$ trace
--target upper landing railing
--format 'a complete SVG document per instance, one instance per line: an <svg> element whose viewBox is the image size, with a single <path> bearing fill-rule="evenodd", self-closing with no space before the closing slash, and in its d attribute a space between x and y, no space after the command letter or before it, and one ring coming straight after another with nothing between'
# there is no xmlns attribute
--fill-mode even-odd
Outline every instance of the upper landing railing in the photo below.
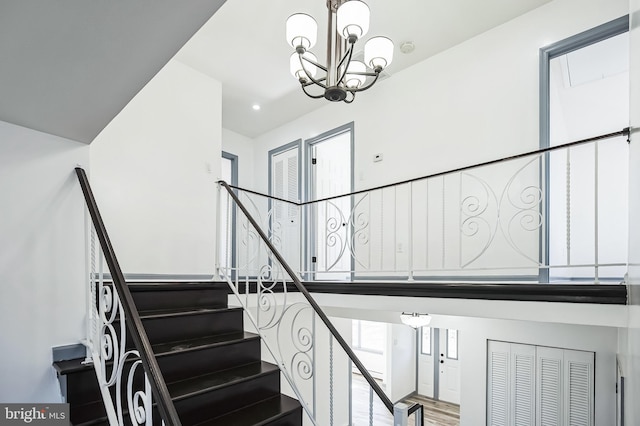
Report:
<svg viewBox="0 0 640 426"><path fill-rule="evenodd" d="M230 186L224 182L220 182L219 200L226 200L224 204L219 202L219 206L229 206L244 241L251 241L251 251L246 259L232 268L228 265L220 267L219 271L244 309L249 322L260 336L268 353L279 367L292 392L302 405L306 418L305 424L320 426L340 424L359 424L367 419L370 426L374 421L401 426L408 426L410 417L414 426L422 426L424 414L422 404L394 404L358 358L343 336L351 332L351 323L341 330L332 322L303 285L297 273L287 263L282 255ZM355 373L363 379L361 385L354 386ZM255 283L255 292L249 288Z"/></svg>
<svg viewBox="0 0 640 426"><path fill-rule="evenodd" d="M517 281L550 282L621 282L626 272L627 261L628 193L628 145L630 133L628 128L616 132L378 187L301 203L233 186L235 192L288 263L306 280L354 280L373 279ZM254 241L245 239L246 233L227 225L234 217L233 208L222 208L221 226L225 226L219 247L219 265L251 264Z"/></svg>

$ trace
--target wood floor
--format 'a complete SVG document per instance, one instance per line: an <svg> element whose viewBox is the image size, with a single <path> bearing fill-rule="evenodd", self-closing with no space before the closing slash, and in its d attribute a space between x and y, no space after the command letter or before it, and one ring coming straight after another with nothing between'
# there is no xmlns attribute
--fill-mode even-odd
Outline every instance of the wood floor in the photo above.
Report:
<svg viewBox="0 0 640 426"><path fill-rule="evenodd" d="M419 403L424 406L424 426L459 426L460 422L459 417L459 406L441 401L435 401L425 397L419 396L413 396L402 402L410 404ZM370 389L368 383L358 374L352 374L352 381L353 403L353 426L365 426L370 425L369 398L370 394ZM372 418L374 426L393 426L393 418L374 392L373 399L373 413ZM409 426L415 426L413 415L409 421ZM383 387L382 382L377 382Z"/></svg>

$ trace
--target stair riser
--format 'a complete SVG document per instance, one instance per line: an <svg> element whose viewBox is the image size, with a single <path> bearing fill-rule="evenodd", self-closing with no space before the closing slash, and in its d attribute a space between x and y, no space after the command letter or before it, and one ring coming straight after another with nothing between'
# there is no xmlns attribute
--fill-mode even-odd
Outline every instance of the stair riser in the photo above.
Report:
<svg viewBox="0 0 640 426"><path fill-rule="evenodd" d="M67 385L67 402L71 404L72 406L87 403L101 398L100 392L97 381L95 371L93 368L75 373L66 375Z"/></svg>
<svg viewBox="0 0 640 426"><path fill-rule="evenodd" d="M177 308L189 308L226 307L228 303L228 294L226 290L222 289L203 289L201 290L189 289L183 290L157 290L151 291L137 290L133 290L132 294L136 306L139 311L172 309Z"/></svg>
<svg viewBox="0 0 640 426"><path fill-rule="evenodd" d="M143 324L148 337L152 344L164 343L178 341L187 340L200 337L242 332L243 330L243 314L241 310L226 310L212 313L143 319Z"/></svg>
<svg viewBox="0 0 640 426"><path fill-rule="evenodd" d="M273 397L280 393L280 373L277 369L276 371L260 376L232 385L175 402L176 408L179 414L186 413L192 413L188 418L187 423L192 424L196 422L201 422L211 418L219 416L230 411L237 410L267 398Z"/></svg>
<svg viewBox="0 0 640 426"><path fill-rule="evenodd" d="M181 352L164 356L158 356L157 360L166 382L173 382L188 377L192 377L231 368L237 366L260 361L260 339L247 339L239 342L198 350Z"/></svg>
<svg viewBox="0 0 640 426"><path fill-rule="evenodd" d="M301 426L303 423L303 414L302 407L299 408L280 418L271 422L266 423L265 426Z"/></svg>
<svg viewBox="0 0 640 426"><path fill-rule="evenodd" d="M68 378L67 402L71 404L71 414L72 423L76 423L85 421L89 418L96 418L106 415L103 406L90 411L88 414L80 405L102 400L102 396L94 369L89 369L84 371L75 373L67 376ZM122 402L125 411L127 407L127 385L130 371L135 362L127 361L123 367L123 372L121 378L121 394L124 399ZM134 374L133 385L133 391L144 390L144 371L141 365L138 365ZM116 386L114 383L109 389L112 401L116 404ZM108 374L112 373L109 369Z"/></svg>

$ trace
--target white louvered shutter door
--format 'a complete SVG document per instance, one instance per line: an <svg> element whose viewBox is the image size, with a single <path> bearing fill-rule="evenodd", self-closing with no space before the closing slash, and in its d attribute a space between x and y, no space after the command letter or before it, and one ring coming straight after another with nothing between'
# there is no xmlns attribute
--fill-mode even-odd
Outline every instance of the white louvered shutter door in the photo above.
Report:
<svg viewBox="0 0 640 426"><path fill-rule="evenodd" d="M270 223L270 236L274 245L284 257L287 262L296 271L300 266L300 230L299 209L296 205L274 200L272 204L272 217ZM298 176L299 148L295 147L271 156L271 165L272 173L270 194L278 198L299 202L299 181Z"/></svg>
<svg viewBox="0 0 640 426"><path fill-rule="evenodd" d="M565 424L568 426L593 426L594 422L593 416L594 410L594 354L591 352L569 350L565 350L564 359L564 372L565 416Z"/></svg>
<svg viewBox="0 0 640 426"><path fill-rule="evenodd" d="M510 426L509 419L509 412L510 396L509 387L510 381L509 376L510 344L504 342L488 341L488 367L487 400L487 426Z"/></svg>
<svg viewBox="0 0 640 426"><path fill-rule="evenodd" d="M535 426L535 392L536 347L532 345L516 344L511 344L511 390L512 395L511 399L512 403L511 408L510 425L519 426Z"/></svg>
<svg viewBox="0 0 640 426"><path fill-rule="evenodd" d="M536 426L559 426L563 425L562 418L562 405L563 401L562 392L562 384L563 350L561 349L544 347L537 347L537 359L536 390L537 403Z"/></svg>

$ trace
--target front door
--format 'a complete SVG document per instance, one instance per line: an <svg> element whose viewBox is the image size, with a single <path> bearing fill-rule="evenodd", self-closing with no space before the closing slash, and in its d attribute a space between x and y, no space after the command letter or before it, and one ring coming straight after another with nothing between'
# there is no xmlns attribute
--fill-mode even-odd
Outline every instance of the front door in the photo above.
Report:
<svg viewBox="0 0 640 426"><path fill-rule="evenodd" d="M422 327L419 334L420 340L418 359L418 394L431 398L435 398L434 389L434 370L435 366L434 359L434 352L437 348L434 349L434 345L433 341L437 333L437 329L433 329L429 327Z"/></svg>

